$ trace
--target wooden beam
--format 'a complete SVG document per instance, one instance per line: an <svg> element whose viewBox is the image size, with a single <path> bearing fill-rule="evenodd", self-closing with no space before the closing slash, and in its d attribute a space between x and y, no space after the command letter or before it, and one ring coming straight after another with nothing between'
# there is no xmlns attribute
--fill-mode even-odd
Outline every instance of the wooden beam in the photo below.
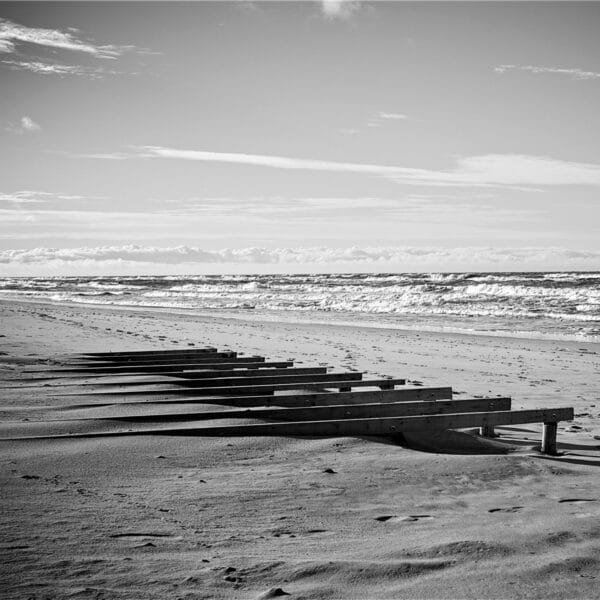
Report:
<svg viewBox="0 0 600 600"><path fill-rule="evenodd" d="M208 352L193 356L181 356L161 355L142 357L117 357L113 359L105 359L72 361L66 364L69 366L103 366L124 365L128 366L150 364L172 363L174 362L204 360L212 358L236 358L238 353L226 351L220 351L218 352Z"/></svg>
<svg viewBox="0 0 600 600"><path fill-rule="evenodd" d="M561 408L490 412L462 413L438 415L334 420L294 422L285 422L266 424L235 425L195 428L169 428L167 433L175 435L226 436L295 436L326 437L380 435L392 435L406 431L436 431L448 429L458 429L481 426L488 424L497 426L540 422L549 423L573 419L573 408Z"/></svg>
<svg viewBox="0 0 600 600"><path fill-rule="evenodd" d="M403 388L397 390L377 391L365 391L337 393L325 392L275 395L211 397L186 397L165 399L154 397L150 400L140 400L136 401L89 403L82 405L65 405L57 408L68 409L79 408L92 408L96 406L126 405L185 404L212 404L242 407L301 407L362 404L369 403L389 403L411 401L422 401L452 398L452 389L448 387L433 388L421 387Z"/></svg>
<svg viewBox="0 0 600 600"><path fill-rule="evenodd" d="M442 414L463 412L506 411L511 409L511 398L495 398L493 399L472 399L383 403L351 404L310 407L233 409L214 411L194 411L178 413L156 413L141 415L119 415L73 419L89 421L98 420L111 420L133 422L169 422L240 418L287 421L312 421L399 416L412 416L430 414Z"/></svg>
<svg viewBox="0 0 600 600"><path fill-rule="evenodd" d="M156 361L143 362L138 364L132 364L116 365L112 364L102 365L95 363L86 363L85 365L64 367L47 367L43 369L24 369L23 373L60 373L83 372L93 372L102 373L125 372L135 370L147 370L164 367L178 370L182 366L188 366L192 368L196 366L203 368L207 366L224 364L235 365L249 363L265 363L265 358L257 356L243 357L211 357L191 359L168 359ZM272 365L281 362L288 364L293 364L293 361L280 361L277 363L268 363Z"/></svg>
<svg viewBox="0 0 600 600"><path fill-rule="evenodd" d="M167 349L152 350L103 352L90 352L80 353L79 356L90 357L107 357L111 358L124 357L139 357L166 354L173 355L192 355L206 353L213 353L219 350L215 347L204 347L203 348Z"/></svg>
<svg viewBox="0 0 600 600"><path fill-rule="evenodd" d="M446 414L437 415L317 421L285 422L278 423L200 427L174 427L147 429L134 431L108 432L52 435L15 438L2 438L2 441L21 439L67 439L112 437L136 435L163 435L215 437L286 436L320 437L393 436L406 431L425 432L475 427L487 424L500 425L509 425L540 422L549 423L573 419L573 407L562 408L512 411Z"/></svg>
<svg viewBox="0 0 600 600"><path fill-rule="evenodd" d="M78 392L62 394L49 394L54 397L83 396L120 396L127 397L143 395L147 396L152 395L157 398L162 395L183 396L219 396L223 397L240 395L261 395L272 394L276 391L293 390L318 390L352 386L352 388L361 387L378 387L382 389L392 389L397 385L405 385L406 379L382 379L376 380L350 381L345 379L327 380L320 379L330 375L320 376L319 381L291 383L259 384L244 386L226 386L207 388L197 388L189 389L173 387L165 389L106 391Z"/></svg>
<svg viewBox="0 0 600 600"><path fill-rule="evenodd" d="M199 372L197 377L188 378L185 373L170 373L167 380L128 381L114 382L99 382L65 383L60 387L91 387L95 386L104 387L110 386L129 387L155 385L176 385L190 388L240 386L248 383L256 385L278 383L326 382L330 380L346 382L345 381L362 380L362 372L325 373L326 367L300 369L300 371L309 371L304 374L294 374L295 369L282 369L283 373L273 375L268 371L258 370L260 371L236 372L230 376L222 376L224 372L217 371L205 378Z"/></svg>
<svg viewBox="0 0 600 600"><path fill-rule="evenodd" d="M303 375L316 375L320 376L328 372L326 367L297 367L289 368L285 367L283 368L261 369L249 369L241 368L233 370L204 370L196 369L183 371L178 377L195 380L198 379L223 378L254 377L261 377Z"/></svg>
<svg viewBox="0 0 600 600"><path fill-rule="evenodd" d="M49 375L33 378L26 378L26 381L42 380L63 378L88 377L100 378L127 375L151 374L156 375L170 375L177 372L189 370L218 371L229 371L246 369L255 370L265 370L269 372L274 369L286 369L293 366L293 361L277 361L275 362L253 362L235 363L231 362L217 363L208 363L201 365L166 365L143 367L118 367L117 370L110 371L91 369L79 370L81 369L65 370L61 370L57 372L51 377L52 372L48 371ZM24 381L22 377L17 378L12 378L13 381Z"/></svg>

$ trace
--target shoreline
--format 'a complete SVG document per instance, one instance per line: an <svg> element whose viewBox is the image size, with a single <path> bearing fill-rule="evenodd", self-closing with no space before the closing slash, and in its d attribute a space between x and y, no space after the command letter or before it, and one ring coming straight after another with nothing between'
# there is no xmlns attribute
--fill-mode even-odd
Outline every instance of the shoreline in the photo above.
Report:
<svg viewBox="0 0 600 600"><path fill-rule="evenodd" d="M449 327L447 328L423 325L410 326L406 324L396 325L389 323L370 323L364 320L358 320L355 324L345 320L337 320L337 315L329 320L320 320L316 310L313 314L315 319L301 319L296 313L307 314L300 311L260 311L254 313L254 309L231 309L231 314L221 309L200 309L176 307L141 305L110 304L32 299L14 299L0 298L0 303L18 303L108 310L168 314L177 314L182 316L260 323L286 323L292 325L305 325L309 326L361 328L412 333L426 333L453 336L463 336L495 339L543 341L558 343L586 344L600 349L600 340L590 340L580 339L576 336L561 336L557 334L546 334L539 332L523 332L523 335L515 335L521 332L514 332L512 336L500 331L490 332ZM276 318L293 314L293 318ZM252 319L251 314L259 315ZM356 313L359 318L361 313Z"/></svg>

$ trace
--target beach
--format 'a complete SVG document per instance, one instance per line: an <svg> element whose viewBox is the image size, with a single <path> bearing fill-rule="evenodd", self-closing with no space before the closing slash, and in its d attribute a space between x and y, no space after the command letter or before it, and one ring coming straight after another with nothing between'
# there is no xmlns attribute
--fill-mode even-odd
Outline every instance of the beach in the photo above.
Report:
<svg viewBox="0 0 600 600"><path fill-rule="evenodd" d="M336 438L206 438L159 435L116 438L1 442L3 598L259 598L288 594L293 598L597 598L600 560L600 343L478 335L359 326L215 316L182 310L79 305L1 300L0 374L3 380L18 378L28 366L75 352L173 349L212 346L307 366L329 366L341 371L360 370L366 375L404 377L411 385L452 386L455 398L511 396L513 409L573 406L576 420L558 424L559 457L538 454L541 424L498 428L502 440L511 443L511 453L467 454L416 451L382 439ZM49 419L68 418L68 411L55 409L69 401L23 385L2 389L2 436L48 428Z"/></svg>

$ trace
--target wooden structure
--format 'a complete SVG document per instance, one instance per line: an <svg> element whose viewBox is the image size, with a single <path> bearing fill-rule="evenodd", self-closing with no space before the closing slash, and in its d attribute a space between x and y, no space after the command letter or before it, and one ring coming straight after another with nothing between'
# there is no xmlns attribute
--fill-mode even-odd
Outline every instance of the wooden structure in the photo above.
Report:
<svg viewBox="0 0 600 600"><path fill-rule="evenodd" d="M478 428L485 437L496 436L494 427L526 423L543 423L542 453L556 454L557 422L574 418L570 407L512 411L510 398L453 399L451 387L410 387L400 378L364 379L360 372L327 372L326 367L294 367L292 360L267 361L263 356L240 356L235 352L208 347L198 349L87 353L62 357L57 365L27 370L27 380L21 379L16 387L42 386L50 395L85 397L86 407L137 406L135 414L117 413L92 419L129 423L153 423L155 427L92 433L67 434L50 437L78 437L126 435L261 436L392 436L406 432L437 432L448 429ZM219 419L251 419L251 423L202 426L201 421ZM168 412L139 412L142 404L173 404ZM179 404L202 404L205 410L176 409ZM205 405L216 405L228 407L208 411Z"/></svg>

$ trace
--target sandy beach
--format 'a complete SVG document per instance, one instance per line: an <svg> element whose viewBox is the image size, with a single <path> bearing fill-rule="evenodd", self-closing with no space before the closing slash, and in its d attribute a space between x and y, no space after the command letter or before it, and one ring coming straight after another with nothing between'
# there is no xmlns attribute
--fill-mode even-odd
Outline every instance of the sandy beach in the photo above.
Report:
<svg viewBox="0 0 600 600"><path fill-rule="evenodd" d="M416 451L381 439L333 438L211 438L158 436L70 440L2 441L0 447L2 487L2 597L7 598L264 598L287 594L292 598L597 598L600 558L600 349L599 344L432 333L344 326L265 322L159 311L1 301L0 357L2 437L69 428L49 420L94 416L97 409L57 409L68 400L50 396L45 389L7 380L25 376L24 369L65 353L213 346L280 360L294 360L296 366L328 366L340 370L361 370L367 375L405 377L410 385L453 386L455 398L511 395L514 409L573 405L576 420L558 424L559 457L538 454L541 424L499 428L502 441L511 443L509 453L461 454Z"/></svg>

